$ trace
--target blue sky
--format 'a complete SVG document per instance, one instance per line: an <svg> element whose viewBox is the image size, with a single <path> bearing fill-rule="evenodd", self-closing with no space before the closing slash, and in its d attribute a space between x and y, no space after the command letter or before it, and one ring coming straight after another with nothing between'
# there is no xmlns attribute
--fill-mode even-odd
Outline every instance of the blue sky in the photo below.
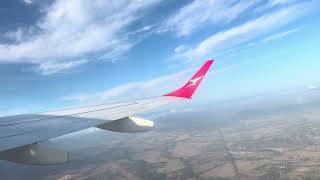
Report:
<svg viewBox="0 0 320 180"><path fill-rule="evenodd" d="M195 96L195 104L206 102L214 103L223 100L249 96L267 92L276 93L287 89L299 87L312 88L319 86L319 64L320 1L276 0L258 0L254 1L244 0L202 0L188 1L138 0L134 1L124 0L111 1L97 0L42 1L38 0L9 0L1 2L0 15L0 114L4 115L90 104L100 103L154 96L163 94L179 86L190 77L197 68L207 59L217 60L210 73Z"/></svg>

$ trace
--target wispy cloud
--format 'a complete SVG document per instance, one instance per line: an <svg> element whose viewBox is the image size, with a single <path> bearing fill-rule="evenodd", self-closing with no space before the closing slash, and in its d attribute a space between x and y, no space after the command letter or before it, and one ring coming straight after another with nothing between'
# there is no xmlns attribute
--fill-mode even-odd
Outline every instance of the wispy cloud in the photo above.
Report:
<svg viewBox="0 0 320 180"><path fill-rule="evenodd" d="M310 90L314 90L320 88L316 85L312 85L314 84L307 86L307 89Z"/></svg>
<svg viewBox="0 0 320 180"><path fill-rule="evenodd" d="M269 3L274 6L277 5L284 5L294 3L298 1L299 0L269 0Z"/></svg>
<svg viewBox="0 0 320 180"><path fill-rule="evenodd" d="M208 37L202 41L195 47L181 53L175 53L173 59L182 58L190 60L195 59L211 58L211 56L215 55L220 51L227 50L233 47L250 41L261 36L266 35L271 32L284 26L300 17L304 16L315 5L311 2L296 4L261 16L257 18L240 25L227 30L216 33Z"/></svg>
<svg viewBox="0 0 320 180"><path fill-rule="evenodd" d="M32 1L30 0L23 0L24 3L28 5L32 4Z"/></svg>
<svg viewBox="0 0 320 180"><path fill-rule="evenodd" d="M36 24L29 27L22 27L15 31L5 33L16 43L0 44L0 63L27 63L38 64L38 70L44 74L49 74L58 72L62 70L72 68L88 61L80 60L90 56L90 60L101 59L114 59L131 48L139 37L139 33L144 32L150 29L146 28L141 31L140 27L135 29L130 26L139 19L144 11L157 3L161 0L150 0L146 1L142 0L131 1L129 0L113 1L95 0L91 1L87 0L70 0L66 1L62 0L57 0L51 6L44 10L45 14ZM25 1L26 3L32 1Z"/></svg>
<svg viewBox="0 0 320 180"><path fill-rule="evenodd" d="M193 68L188 69L180 71L176 73L168 75L161 76L156 78L144 81L130 82L120 85L108 90L94 93L73 94L68 95L60 99L66 101L72 101L84 103L101 103L106 102L123 100L139 98L144 97L148 97L161 95L175 89L183 84L194 70Z"/></svg>
<svg viewBox="0 0 320 180"><path fill-rule="evenodd" d="M161 27L161 31L173 31L179 36L185 36L191 34L195 30L200 27L206 24L223 24L231 22L235 20L244 12L254 5L260 2L260 0L255 1L239 0L218 1L214 0L196 0L191 3L185 6L167 20L167 22Z"/></svg>
<svg viewBox="0 0 320 180"><path fill-rule="evenodd" d="M73 68L79 66L88 62L88 60L73 60L71 61L63 61L58 63L54 62L50 62L50 61L39 64L38 69L43 75L48 75L63 71L64 70L72 69Z"/></svg>
<svg viewBox="0 0 320 180"><path fill-rule="evenodd" d="M270 35L262 39L262 43L263 41L264 43L279 39L280 39L289 35L298 31L299 29L300 28L296 28L294 29L288 30L286 31L273 34Z"/></svg>

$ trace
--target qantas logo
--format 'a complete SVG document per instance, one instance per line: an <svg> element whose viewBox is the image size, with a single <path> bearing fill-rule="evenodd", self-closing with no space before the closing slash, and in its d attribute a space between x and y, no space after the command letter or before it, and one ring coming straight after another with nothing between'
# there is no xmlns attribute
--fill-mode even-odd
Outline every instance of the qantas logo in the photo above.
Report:
<svg viewBox="0 0 320 180"><path fill-rule="evenodd" d="M201 76L196 78L189 81L191 83L186 87L194 86L199 80L203 78L204 75Z"/></svg>

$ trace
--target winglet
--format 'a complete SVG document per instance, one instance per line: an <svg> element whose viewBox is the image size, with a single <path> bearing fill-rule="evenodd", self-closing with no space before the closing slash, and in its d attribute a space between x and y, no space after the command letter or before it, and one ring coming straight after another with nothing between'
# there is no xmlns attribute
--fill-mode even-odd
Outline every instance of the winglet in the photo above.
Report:
<svg viewBox="0 0 320 180"><path fill-rule="evenodd" d="M184 98L191 99L192 96L201 82L205 75L209 69L214 60L208 60L197 72L186 84L179 89L175 91L164 95L165 96L181 97Z"/></svg>

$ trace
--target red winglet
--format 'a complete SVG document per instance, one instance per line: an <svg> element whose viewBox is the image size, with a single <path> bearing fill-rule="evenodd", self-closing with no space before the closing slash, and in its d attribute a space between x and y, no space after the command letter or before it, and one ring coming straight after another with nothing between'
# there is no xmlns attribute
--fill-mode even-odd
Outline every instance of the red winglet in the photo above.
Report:
<svg viewBox="0 0 320 180"><path fill-rule="evenodd" d="M202 80L209 69L214 60L208 60L197 72L186 84L179 89L175 91L164 95L165 96L170 96L186 98L191 99L192 96L196 90Z"/></svg>

